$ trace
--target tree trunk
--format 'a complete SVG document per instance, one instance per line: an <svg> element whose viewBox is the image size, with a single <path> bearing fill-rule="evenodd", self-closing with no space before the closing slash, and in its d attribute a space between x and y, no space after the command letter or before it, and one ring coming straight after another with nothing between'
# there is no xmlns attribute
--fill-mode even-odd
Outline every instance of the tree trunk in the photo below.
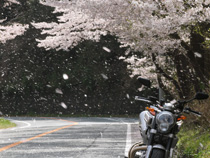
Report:
<svg viewBox="0 0 210 158"><path fill-rule="evenodd" d="M186 59L185 55L181 54L183 53L177 53L179 54L176 53L174 57L174 61L176 68L178 80L179 84L181 88L182 94L183 95L179 97L182 98L189 98L191 96L192 86L192 81L190 77L191 76L189 63L188 62Z"/></svg>

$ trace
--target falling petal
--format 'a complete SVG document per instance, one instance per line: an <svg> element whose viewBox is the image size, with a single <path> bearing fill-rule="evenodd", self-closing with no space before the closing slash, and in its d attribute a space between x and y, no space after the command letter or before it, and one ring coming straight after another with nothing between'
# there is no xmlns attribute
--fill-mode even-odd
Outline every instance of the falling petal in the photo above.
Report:
<svg viewBox="0 0 210 158"><path fill-rule="evenodd" d="M101 75L106 81L108 78L105 74L101 74Z"/></svg>
<svg viewBox="0 0 210 158"><path fill-rule="evenodd" d="M202 55L200 53L196 52L194 53L195 57L202 58Z"/></svg>
<svg viewBox="0 0 210 158"><path fill-rule="evenodd" d="M105 47L102 48L105 50L105 51L110 53L111 51L109 48Z"/></svg>
<svg viewBox="0 0 210 158"><path fill-rule="evenodd" d="M64 80L68 80L69 78L67 74L63 74L63 78Z"/></svg>
<svg viewBox="0 0 210 158"><path fill-rule="evenodd" d="M61 106L65 109L67 109L67 105L63 102L61 102Z"/></svg>
<svg viewBox="0 0 210 158"><path fill-rule="evenodd" d="M61 94L62 96L63 92L59 89L57 87L55 91L57 94Z"/></svg>
<svg viewBox="0 0 210 158"><path fill-rule="evenodd" d="M129 94L126 94L126 96L129 100L130 98Z"/></svg>
<svg viewBox="0 0 210 158"><path fill-rule="evenodd" d="M47 101L47 99L43 97L40 97L40 101L41 100Z"/></svg>

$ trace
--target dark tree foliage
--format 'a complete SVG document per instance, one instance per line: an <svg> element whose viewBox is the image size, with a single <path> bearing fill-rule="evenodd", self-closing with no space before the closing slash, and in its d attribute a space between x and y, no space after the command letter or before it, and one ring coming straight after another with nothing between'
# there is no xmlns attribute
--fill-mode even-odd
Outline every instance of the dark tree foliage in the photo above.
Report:
<svg viewBox="0 0 210 158"><path fill-rule="evenodd" d="M101 42L84 41L75 48L68 52L58 51L47 51L37 47L37 43L35 39L42 37L39 30L36 29L29 23L33 21L37 22L42 21L50 22L57 21L58 14L52 14L53 8L42 5L36 0L19 0L20 5L12 4L6 7L1 7L1 19L7 19L2 23L5 25L15 22L29 24L29 28L23 36L19 36L14 39L0 45L0 63L1 75L0 82L1 98L0 111L4 114L25 114L29 113L38 114L108 114L114 114L139 113L139 106L132 104L133 100L130 96L135 92L137 88L130 77L125 63L117 58L124 54L125 49L119 49L119 44L115 38L111 36L102 37ZM65 81L62 76L65 72L70 78ZM102 47L108 47L111 51L110 53L106 52ZM61 105L62 101L68 106L65 110ZM56 93L56 89L62 90L63 94ZM3 6L7 1L1 1L0 5Z"/></svg>
<svg viewBox="0 0 210 158"><path fill-rule="evenodd" d="M1 75L0 82L1 98L0 111L4 114L14 114L18 115L33 114L95 114L126 114L139 112L139 106L134 104L133 100L134 94L138 87L135 87L135 80L130 78L126 63L118 58L124 54L125 49L120 49L116 38L109 35L102 38L100 42L86 41L83 42L73 49L67 52L61 51L47 51L42 48L37 47L36 38L41 38L40 30L35 29L30 23L32 21L38 22L43 20L48 22L57 21L56 15L52 14L53 10L51 7L44 6L38 3L38 0L33 0L27 1L23 0L19 0L20 5L13 4L2 9L2 18L6 19L3 24L7 25L13 22L17 22L25 24L29 24L29 28L23 36L19 36L14 39L0 45L0 63ZM68 74L69 80L63 80L63 74ZM67 105L67 109L63 108L61 105L62 102ZM56 89L62 90L63 94L56 93ZM103 47L109 48L111 52L106 52ZM6 1L1 1L2 6Z"/></svg>
<svg viewBox="0 0 210 158"><path fill-rule="evenodd" d="M1 69L4 75L1 79L1 111L5 114L25 114L29 113L44 114L92 114L96 115L103 114L134 114L139 112L139 106L133 103L133 98L137 88L135 85L135 80L130 79L126 64L118 58L124 54L124 49L119 48L119 44L113 36L106 36L101 38L100 42L86 41L83 42L70 51L66 52L46 51L43 49L37 48L35 39L29 37L31 34L39 36L39 30L31 29L26 32L24 36L18 37L16 39L9 42L3 47L2 51L4 51L1 56ZM67 74L70 78L67 80L63 80L63 74ZM63 102L69 107L65 110L60 104ZM54 91L58 88L58 89L62 90L63 94L59 94ZM109 48L111 52L107 52L102 48L105 47Z"/></svg>
<svg viewBox="0 0 210 158"><path fill-rule="evenodd" d="M39 0L16 0L21 4L9 3L9 4L11 5L6 5L6 7L3 7L5 3L8 3L6 0L1 0L0 3L0 19L4 19L6 20L2 23L5 24L10 24L14 22L16 22L24 24L29 24L32 22L40 22L44 21L48 22L57 21L57 17L58 15L62 15L62 13L52 13L54 10L54 8L43 5L39 3Z"/></svg>

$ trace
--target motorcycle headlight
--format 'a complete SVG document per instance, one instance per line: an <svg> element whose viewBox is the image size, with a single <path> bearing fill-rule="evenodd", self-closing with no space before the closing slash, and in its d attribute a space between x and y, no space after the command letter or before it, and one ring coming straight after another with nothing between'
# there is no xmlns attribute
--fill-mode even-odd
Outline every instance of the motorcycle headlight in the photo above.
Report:
<svg viewBox="0 0 210 158"><path fill-rule="evenodd" d="M157 122L158 129L161 133L165 133L169 132L169 131L173 126L175 122L174 117L172 113L167 111L162 111L164 112L161 112L157 115L156 120L156 124Z"/></svg>

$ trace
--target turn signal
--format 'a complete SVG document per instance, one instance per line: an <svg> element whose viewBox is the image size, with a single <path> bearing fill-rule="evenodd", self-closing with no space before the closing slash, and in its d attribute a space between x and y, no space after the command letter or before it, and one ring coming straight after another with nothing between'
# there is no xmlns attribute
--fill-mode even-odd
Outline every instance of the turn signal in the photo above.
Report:
<svg viewBox="0 0 210 158"><path fill-rule="evenodd" d="M154 109L152 108L146 107L147 110L154 112Z"/></svg>
<svg viewBox="0 0 210 158"><path fill-rule="evenodd" d="M186 120L186 117L182 115L178 118L177 117L177 121L184 120Z"/></svg>
<svg viewBox="0 0 210 158"><path fill-rule="evenodd" d="M156 114L154 109L152 108L146 107L147 111L148 110L154 117L155 115Z"/></svg>

